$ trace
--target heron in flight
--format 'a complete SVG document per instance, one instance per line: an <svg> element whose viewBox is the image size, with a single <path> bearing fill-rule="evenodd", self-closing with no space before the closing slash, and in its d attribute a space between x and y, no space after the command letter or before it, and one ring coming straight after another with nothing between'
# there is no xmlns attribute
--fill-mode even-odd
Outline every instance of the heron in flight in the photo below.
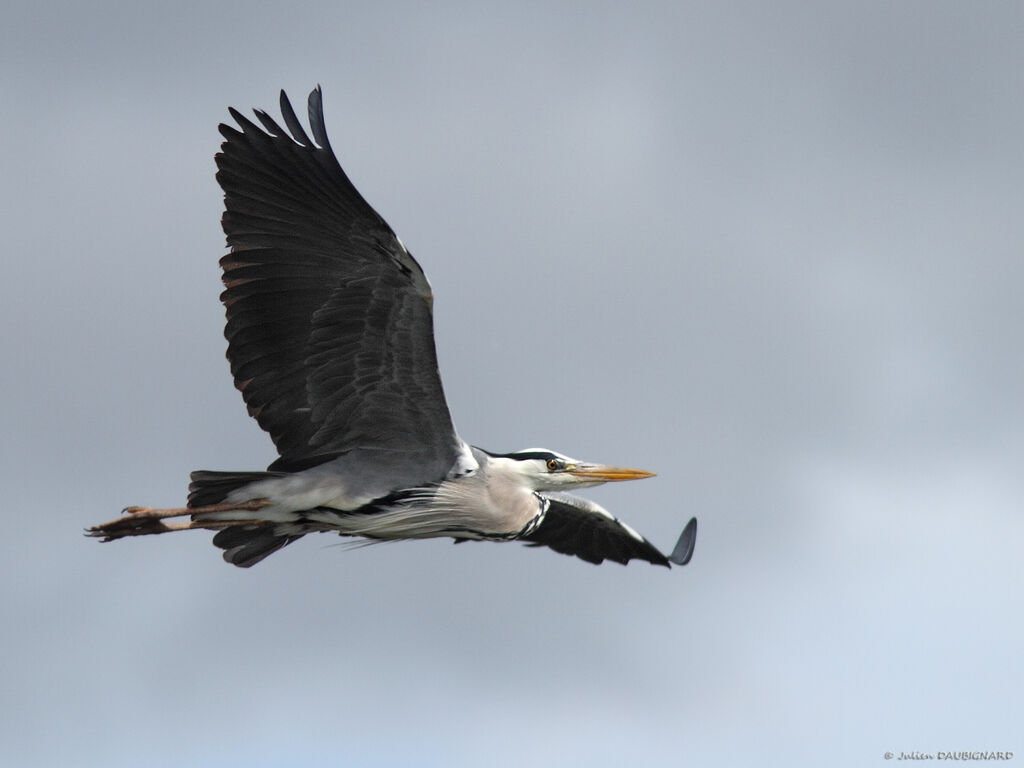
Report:
<svg viewBox="0 0 1024 768"><path fill-rule="evenodd" d="M264 111L254 111L260 126L230 108L238 127L219 125L224 141L215 159L226 206L222 221L230 252L221 259L229 365L250 414L272 438L280 456L263 472L193 471L186 508L128 507L118 519L88 529L88 534L105 540L188 529L216 530L213 540L227 562L246 568L309 533L328 532L374 541L444 537L456 540L523 541L598 564L607 559L624 564L635 558L663 566L687 564L693 552L697 520L691 520L668 556L597 504L566 493L574 489L653 476L644 470L588 463L542 448L498 454L465 444L453 426L439 376L433 334L431 288L422 269L397 236L350 182L328 143L319 86L308 97L309 136L282 90L280 106L286 131Z"/></svg>

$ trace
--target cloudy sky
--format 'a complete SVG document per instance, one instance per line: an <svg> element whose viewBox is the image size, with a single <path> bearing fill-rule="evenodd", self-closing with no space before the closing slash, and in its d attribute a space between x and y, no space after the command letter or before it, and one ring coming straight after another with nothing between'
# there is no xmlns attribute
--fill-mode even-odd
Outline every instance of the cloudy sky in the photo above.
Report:
<svg viewBox="0 0 1024 768"><path fill-rule="evenodd" d="M888 751L1014 750L1024 759L1021 560L1024 441L1024 143L1024 6L1015 2L786 3L372 3L47 3L13 0L0 11L0 85L5 121L0 153L3 493L0 763L21 766L311 766L732 765L877 765ZM348 551L326 536L305 539L248 571L227 567L202 532L100 545L79 532L130 504L179 505L191 469L261 469L275 457L270 441L247 416L227 370L217 260L224 251L213 159L227 107L275 109L280 87L299 101L320 82L333 145L352 179L421 260L434 285L438 350L452 412L465 439L499 452L540 445L587 459L651 468L658 478L588 492L665 549L692 514L702 523L695 558L685 569L590 564L521 545L404 543Z"/></svg>

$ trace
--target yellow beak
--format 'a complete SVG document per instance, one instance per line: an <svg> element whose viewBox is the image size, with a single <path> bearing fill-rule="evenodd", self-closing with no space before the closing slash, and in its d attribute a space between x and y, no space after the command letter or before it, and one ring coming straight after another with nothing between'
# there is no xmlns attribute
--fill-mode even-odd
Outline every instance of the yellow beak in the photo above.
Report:
<svg viewBox="0 0 1024 768"><path fill-rule="evenodd" d="M566 468L567 472L583 481L602 482L611 482L643 479L655 476L655 473L637 469L596 464L580 464Z"/></svg>

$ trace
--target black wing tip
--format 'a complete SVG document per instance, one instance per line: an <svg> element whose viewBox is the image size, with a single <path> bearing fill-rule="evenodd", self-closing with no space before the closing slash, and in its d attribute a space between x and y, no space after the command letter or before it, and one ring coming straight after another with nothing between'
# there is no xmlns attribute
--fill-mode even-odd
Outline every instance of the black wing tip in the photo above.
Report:
<svg viewBox="0 0 1024 768"><path fill-rule="evenodd" d="M675 565L683 566L689 563L692 558L694 552L697 532L697 520L694 516L687 524L681 534L671 554L669 555L668 560Z"/></svg>
<svg viewBox="0 0 1024 768"><path fill-rule="evenodd" d="M286 126L291 134L293 139L299 144L308 148L313 148L313 143L309 138L306 132L298 118L294 109L285 91L283 88L280 92L279 106Z"/></svg>
<svg viewBox="0 0 1024 768"><path fill-rule="evenodd" d="M329 149L323 110L323 93L321 84L317 84L309 94L307 109L313 139L312 141L299 120L284 88L279 91L279 106L288 132L283 131L278 125L264 110L258 109L253 110L268 135L274 139L286 134L301 146L313 149ZM262 133L256 125L237 109L229 106L227 110L239 127L223 123L218 126L219 131L226 140L223 151L227 143L242 138L247 134Z"/></svg>
<svg viewBox="0 0 1024 768"><path fill-rule="evenodd" d="M326 126L323 108L323 97L321 84L318 84L309 94L307 104L308 117L313 136L318 145L325 150L330 151L330 143L327 136Z"/></svg>

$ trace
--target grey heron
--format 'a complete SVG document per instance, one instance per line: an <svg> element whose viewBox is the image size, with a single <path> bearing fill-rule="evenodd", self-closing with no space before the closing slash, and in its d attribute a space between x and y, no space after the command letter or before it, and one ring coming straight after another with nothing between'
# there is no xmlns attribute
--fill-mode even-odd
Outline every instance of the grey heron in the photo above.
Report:
<svg viewBox="0 0 1024 768"><path fill-rule="evenodd" d="M422 269L397 236L350 182L328 142L319 85L308 97L309 136L282 90L279 104L287 131L264 111L255 110L259 125L230 108L237 126L219 125L224 141L215 159L226 208L221 219L230 251L221 259L228 359L234 380L251 414L272 439L280 456L263 472L193 471L186 508L128 507L119 518L86 530L103 540L189 529L216 530L213 540L227 562L247 568L308 533L331 532L372 541L444 537L456 540L522 541L599 564L606 559L625 564L634 558L663 566L687 564L693 552L697 520L691 519L668 556L597 504L566 493L574 489L653 476L642 470L588 463L543 449L494 454L465 443L453 427L438 371L433 333L431 288Z"/></svg>

